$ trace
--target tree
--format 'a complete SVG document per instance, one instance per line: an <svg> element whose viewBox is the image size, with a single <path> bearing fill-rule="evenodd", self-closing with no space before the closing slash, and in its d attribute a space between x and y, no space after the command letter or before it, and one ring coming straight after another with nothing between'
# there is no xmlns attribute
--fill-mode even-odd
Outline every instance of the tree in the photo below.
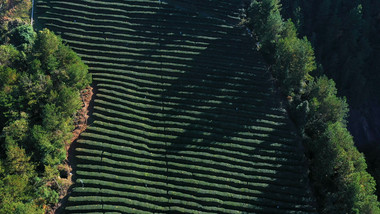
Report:
<svg viewBox="0 0 380 214"><path fill-rule="evenodd" d="M73 117L80 108L81 108L82 104L80 97L80 94L76 88L65 87L61 87L63 88L58 92L57 105L57 106L61 106L60 110L62 113L64 117Z"/></svg>
<svg viewBox="0 0 380 214"><path fill-rule="evenodd" d="M41 72L35 72L37 73L29 74L25 73L21 76L19 84L20 88L22 88L23 93L25 98L27 109L34 114L38 114L37 113L45 104L48 97L48 92L52 89L53 85L53 84L49 76L45 75Z"/></svg>
<svg viewBox="0 0 380 214"><path fill-rule="evenodd" d="M62 115L61 117L59 109L56 106L55 104L46 104L44 107L42 114L43 120L43 128L49 132L53 132L60 128L58 127L60 126Z"/></svg>
<svg viewBox="0 0 380 214"><path fill-rule="evenodd" d="M262 48L265 54L268 54L274 50L274 44L279 37L280 32L282 32L283 28L283 23L280 12L281 6L279 0L264 0L260 1L256 0L253 0L247 12L247 16L249 17L247 25L252 29L256 37L258 37L258 41L262 44Z"/></svg>
<svg viewBox="0 0 380 214"><path fill-rule="evenodd" d="M34 50L34 54L37 58L32 67L36 68L38 70L42 69L46 74L50 74L55 86L55 88L59 88L63 85L69 87L74 87L77 89L82 89L91 83L91 77L88 71L88 66L83 63L78 55L66 45L63 43L61 38L57 36L52 32L46 29L39 32L36 40L36 44Z"/></svg>
<svg viewBox="0 0 380 214"><path fill-rule="evenodd" d="M4 126L3 132L5 136L11 138L16 142L23 142L27 139L29 128L29 124L28 115L24 112L20 114L18 119L11 121L10 122L5 128Z"/></svg>
<svg viewBox="0 0 380 214"><path fill-rule="evenodd" d="M82 89L84 88L91 83L91 77L89 73L88 72L88 66L86 65L81 61L68 65L66 68L66 72L69 78L68 78L67 82L69 87L73 87L77 89Z"/></svg>
<svg viewBox="0 0 380 214"><path fill-rule="evenodd" d="M348 1L314 0L302 1L297 5L300 7L302 15L300 16L305 24L299 29L302 34L308 36L311 40L316 53L317 58L323 66L327 76L335 81L340 94L349 98L351 106L357 107L360 104L365 104L369 99L373 99L372 95L378 91L376 85L380 76L376 73L376 63L378 58L374 52L378 39L378 29L376 29L377 15L371 11L377 9L376 5L377 1L357 0ZM292 18L296 18L297 9L296 7L297 1L284 1L285 9L284 13Z"/></svg>
<svg viewBox="0 0 380 214"><path fill-rule="evenodd" d="M56 180L58 174L57 167L66 157L65 143L72 138L73 118L76 112L82 105L79 91L91 83L91 77L88 73L88 68L81 60L79 56L66 45L62 43L61 39L46 28L35 35L30 26L24 25L15 28L9 35L11 41L19 50L9 44L0 46L0 127L2 131L0 141L1 146L0 153L0 213L44 213L45 205L57 203L59 196L56 190L60 188ZM46 184L55 180L56 186Z"/></svg>
<svg viewBox="0 0 380 214"><path fill-rule="evenodd" d="M334 123L339 122L346 125L346 119L348 111L348 105L346 102L345 98L341 98L337 97L337 90L335 84L333 80L329 79L325 76L323 76L319 78L318 77L311 87L312 88L309 97L310 109L310 113L308 121L306 125L306 129L307 133L311 136L318 135L325 129L328 123Z"/></svg>
<svg viewBox="0 0 380 214"><path fill-rule="evenodd" d="M16 70L9 67L0 66L0 89L7 91L11 90L9 89L10 85L14 85L17 81L19 77L19 75Z"/></svg>
<svg viewBox="0 0 380 214"><path fill-rule="evenodd" d="M313 141L310 145L315 153L312 164L313 178L317 187L316 189L322 204L322 213L380 213L379 205L377 198L374 194L375 188L375 183L373 178L365 171L367 167L364 157L355 147L351 136L341 122L336 122L328 125L325 132L315 141Z"/></svg>
<svg viewBox="0 0 380 214"><path fill-rule="evenodd" d="M54 104L48 104L44 106L43 115L43 122L42 122L44 130L46 130L49 134L49 139L54 149L54 153L47 157L46 164L57 164L65 159L66 153L64 147L64 143L72 137L71 131L73 130L72 118L63 116L63 114L58 107Z"/></svg>
<svg viewBox="0 0 380 214"><path fill-rule="evenodd" d="M0 48L0 66L9 67L16 67L16 65L15 65L20 58L20 53L14 46L10 45L1 45Z"/></svg>
<svg viewBox="0 0 380 214"><path fill-rule="evenodd" d="M39 157L38 158L44 165L52 164L48 162L54 159L51 157L56 149L51 143L50 141L48 132L46 130L45 131L41 125L34 125L31 131L31 141L36 149L38 153Z"/></svg>
<svg viewBox="0 0 380 214"><path fill-rule="evenodd" d="M7 174L12 175L14 174L19 175L25 176L28 178L32 176L33 176L35 167L30 161L30 156L27 156L25 149L22 148L12 142L12 143L8 142L7 146L6 155L6 159L5 163L6 169Z"/></svg>
<svg viewBox="0 0 380 214"><path fill-rule="evenodd" d="M333 81L324 76L316 79L309 75L316 67L313 50L306 38L298 39L296 29L290 20L282 25L284 30L277 32L275 36L271 36L272 30L266 32L262 30L271 25L267 18L272 14L267 12L264 2L275 2L273 1L258 1L254 0L251 6L252 11L248 16L251 21L257 20L257 36L260 41L272 44L272 48L264 48L264 53L272 67L272 72L284 94L288 96L292 117L297 119L297 124L303 126L299 128L303 136L308 155L311 160L311 178L321 213L380 213L379 204L374 193L375 188L373 178L365 171L367 167L363 156L354 146L352 138L346 128L346 116L349 109L345 99L337 97L337 90ZM340 4L344 1L337 0L331 4ZM273 40L265 39L269 35ZM254 25L253 21L247 23ZM329 7L329 3L323 5ZM296 96L295 100L290 96Z"/></svg>
<svg viewBox="0 0 380 214"><path fill-rule="evenodd" d="M33 214L41 214L45 213L41 207L34 203L33 198L31 193L32 189L28 177L23 175L14 174L12 175L8 175L0 180L0 214L10 214L8 213L17 214L26 214L24 213Z"/></svg>
<svg viewBox="0 0 380 214"><path fill-rule="evenodd" d="M9 32L10 36L10 43L11 43L21 50L25 51L31 48L36 36L36 34L34 31L32 26L28 24L26 25L22 25L17 27L11 31Z"/></svg>
<svg viewBox="0 0 380 214"><path fill-rule="evenodd" d="M300 39L297 37L295 25L289 20L285 23L285 27L281 37L276 43L275 62L273 70L275 76L278 80L282 82L281 86L285 95L289 95L293 96L297 94L303 94L307 83L312 80L312 78L309 73L317 68L316 66L313 48L309 42L306 37Z"/></svg>
<svg viewBox="0 0 380 214"><path fill-rule="evenodd" d="M55 35L54 33L47 29L44 29L37 34L37 36L34 47L34 54L41 62L43 70L50 72L51 72L57 69L59 63L55 57L54 54L58 49L60 43L62 42L60 38Z"/></svg>

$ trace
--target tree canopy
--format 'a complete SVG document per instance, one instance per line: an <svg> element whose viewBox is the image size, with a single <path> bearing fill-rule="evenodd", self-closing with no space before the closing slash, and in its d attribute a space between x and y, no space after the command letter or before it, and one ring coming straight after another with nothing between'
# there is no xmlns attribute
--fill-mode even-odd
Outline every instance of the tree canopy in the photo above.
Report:
<svg viewBox="0 0 380 214"><path fill-rule="evenodd" d="M76 53L63 43L62 39L49 30L45 29L36 33L30 25L20 25L6 35L8 42L1 45L0 50L1 57L0 62L0 125L2 130L0 141L0 213L45 213L45 205L57 203L58 197L59 185L47 185L58 176L57 166L66 158L65 143L71 138L74 127L73 120L76 113L82 106L79 91L91 83L91 77L88 72L88 68Z"/></svg>
<svg viewBox="0 0 380 214"><path fill-rule="evenodd" d="M280 13L281 7L278 0L253 0L247 14L248 20L246 24L254 33L258 41L263 42L262 51L271 66L271 70L284 96L288 97L289 111L298 126L303 137L308 156L310 160L310 176L317 199L320 213L380 213L379 203L375 194L375 181L366 170L367 166L363 154L359 153L354 145L352 137L346 128L346 119L348 111L348 105L345 98L337 97L337 89L333 80L320 75L321 66L317 66L311 44L306 38L298 38L296 27L290 19L283 21ZM297 20L297 25L303 24ZM358 14L354 10L352 15ZM274 30L263 30L264 28Z"/></svg>

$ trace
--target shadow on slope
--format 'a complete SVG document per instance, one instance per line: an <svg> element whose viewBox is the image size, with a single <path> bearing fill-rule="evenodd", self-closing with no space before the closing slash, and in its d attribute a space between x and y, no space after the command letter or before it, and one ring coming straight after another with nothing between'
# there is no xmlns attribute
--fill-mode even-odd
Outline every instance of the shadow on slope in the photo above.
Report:
<svg viewBox="0 0 380 214"><path fill-rule="evenodd" d="M160 49L149 51L152 57L162 54L161 50L177 48L180 50L191 43L204 49L195 53L190 61L180 54L172 58L161 57L161 68L178 69L175 63L182 64L180 72L162 71L162 92L161 98L164 127L164 134L173 139L166 142L167 187L168 207L181 207L191 210L207 211L210 207L243 212L278 213L287 213L295 210L300 211L309 209L301 207L295 208L294 203L306 204L293 197L302 196L309 197L302 150L298 146L296 135L289 134L293 129L284 112L279 111L280 105L272 86L269 74L265 72L262 60L258 53L252 50L252 42L247 35L243 38L244 28L226 28L225 32L214 33L219 29L207 29L199 23L194 23L194 16L206 19L216 16L219 24L236 25L236 23L220 21L228 16L214 11L200 10L202 3L195 7L199 14L191 13L191 7L185 10L190 16L177 21L176 25L169 21L167 11L156 14L157 20L151 23L152 26L163 26L150 29L157 31L157 35L149 35L159 37ZM185 7L167 0L163 7ZM287 138L293 146L281 146ZM283 160L284 155L288 155L291 160ZM142 27L140 34L148 35ZM189 4L189 0L183 0L184 4ZM217 4L216 0L209 1ZM229 12L235 11L232 7ZM174 213L179 210L170 210Z"/></svg>
<svg viewBox="0 0 380 214"><path fill-rule="evenodd" d="M165 82L162 97L165 126L165 134L173 137L172 141L167 142L168 190L169 206L176 206L189 199L183 195L192 195L197 198L206 198L202 201L193 199L194 204L184 203L183 207L205 211L210 207L215 207L246 212L254 212L271 213L276 212L285 213L295 211L312 211L313 200L309 191L306 164L300 142L284 110L280 110L280 100L274 91L269 75L265 70L262 59L256 51L252 50L253 43L247 35L243 38L244 28L231 28L224 34L218 34L217 39L211 40L205 49L188 62L182 62L185 66L182 73L178 73L175 80ZM174 41L192 39L187 37L187 29L179 27L180 34L171 38L166 35L160 41L162 50ZM271 177L266 180L261 177ZM288 142L289 146L282 146ZM236 194L232 197L229 193ZM212 34L206 36L216 36Z"/></svg>

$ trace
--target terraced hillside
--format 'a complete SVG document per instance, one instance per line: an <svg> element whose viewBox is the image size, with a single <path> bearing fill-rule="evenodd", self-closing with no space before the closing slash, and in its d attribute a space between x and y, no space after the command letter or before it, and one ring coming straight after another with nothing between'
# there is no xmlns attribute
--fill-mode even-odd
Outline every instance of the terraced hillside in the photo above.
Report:
<svg viewBox="0 0 380 214"><path fill-rule="evenodd" d="M69 213L275 213L315 213L314 200L309 189L305 159L294 129L274 92L270 79L260 56L252 47L252 40L238 24L238 9L241 5L239 0L178 0L174 1L142 0L37 0L37 25L49 28L60 34L87 63L95 81L96 95L94 103L93 122L77 143L76 156L76 183L65 210Z"/></svg>

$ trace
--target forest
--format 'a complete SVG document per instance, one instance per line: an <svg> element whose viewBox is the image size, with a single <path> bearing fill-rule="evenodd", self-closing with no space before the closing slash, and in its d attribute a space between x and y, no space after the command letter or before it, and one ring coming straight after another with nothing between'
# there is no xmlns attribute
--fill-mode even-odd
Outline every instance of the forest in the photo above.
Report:
<svg viewBox="0 0 380 214"><path fill-rule="evenodd" d="M321 67L320 72L325 74L336 81L339 96L346 96L350 105L350 110L348 120L348 127L355 140L355 144L361 152L365 154L369 168L369 172L374 176L377 181L380 181L380 174L379 143L378 124L379 118L377 115L379 99L379 92L378 83L380 79L379 70L380 66L379 61L379 48L380 40L378 36L380 29L380 2L370 0L356 1L290 1L286 0L282 2L284 8L282 12L285 17L293 19L297 25L300 34L308 37L315 51L317 59Z"/></svg>
<svg viewBox="0 0 380 214"><path fill-rule="evenodd" d="M310 173L321 213L379 213L377 198L374 194L376 187L374 179L366 172L367 166L365 158L354 145L353 139L347 128L349 107L345 97L341 99L338 95L347 95L350 104L354 106L364 102L377 92L375 84L376 74L372 76L367 73L376 71L368 67L374 63L367 64L371 56L371 50L368 38L371 20L364 21L362 7L358 0L349 3L345 1L328 1L317 2L265 0L261 1L253 1L247 11L247 18L246 25L251 28L253 33L261 44L263 53L269 63L273 74L276 78L284 96L287 96L289 103L289 111L301 131L308 156L311 162ZM374 171L378 167L371 156L368 156L369 170L378 179ZM311 43L306 36L299 38L297 30L309 36ZM350 33L342 32L344 26L350 26ZM285 22L281 12L291 17ZM282 2L288 10L282 11ZM316 10L324 14L315 14ZM365 7L370 8L369 1ZM314 54L314 46L316 51L316 58ZM336 40L332 39L337 34ZM331 76L330 80L326 75Z"/></svg>
<svg viewBox="0 0 380 214"><path fill-rule="evenodd" d="M88 72L88 68L81 60L77 54L73 51L57 36L46 28L36 33L30 24L29 13L31 5L29 1L2 1L2 19L0 56L0 126L2 130L1 136L0 161L0 213L45 213L50 206L58 202L59 193L65 185L70 185L59 179L59 166L66 158L65 144L70 140L74 126L73 121L77 111L82 105L79 91L91 83L91 77ZM10 3L14 4L12 9Z"/></svg>
<svg viewBox="0 0 380 214"><path fill-rule="evenodd" d="M380 181L380 173L379 146L378 142L380 138L378 133L379 119L377 115L379 99L379 92L378 83L380 79L379 70L380 66L379 61L379 48L380 40L378 36L380 29L380 2L371 0L351 1L331 1L327 0L321 1L293 1L285 0L281 2L284 8L281 12L284 17L293 19L296 24L300 35L308 37L316 53L316 58L320 68L318 72L326 75L335 81L339 96L345 96L350 106L347 126L354 138L355 144L359 150L365 154L366 160L369 167L369 172L374 176L376 181Z"/></svg>

